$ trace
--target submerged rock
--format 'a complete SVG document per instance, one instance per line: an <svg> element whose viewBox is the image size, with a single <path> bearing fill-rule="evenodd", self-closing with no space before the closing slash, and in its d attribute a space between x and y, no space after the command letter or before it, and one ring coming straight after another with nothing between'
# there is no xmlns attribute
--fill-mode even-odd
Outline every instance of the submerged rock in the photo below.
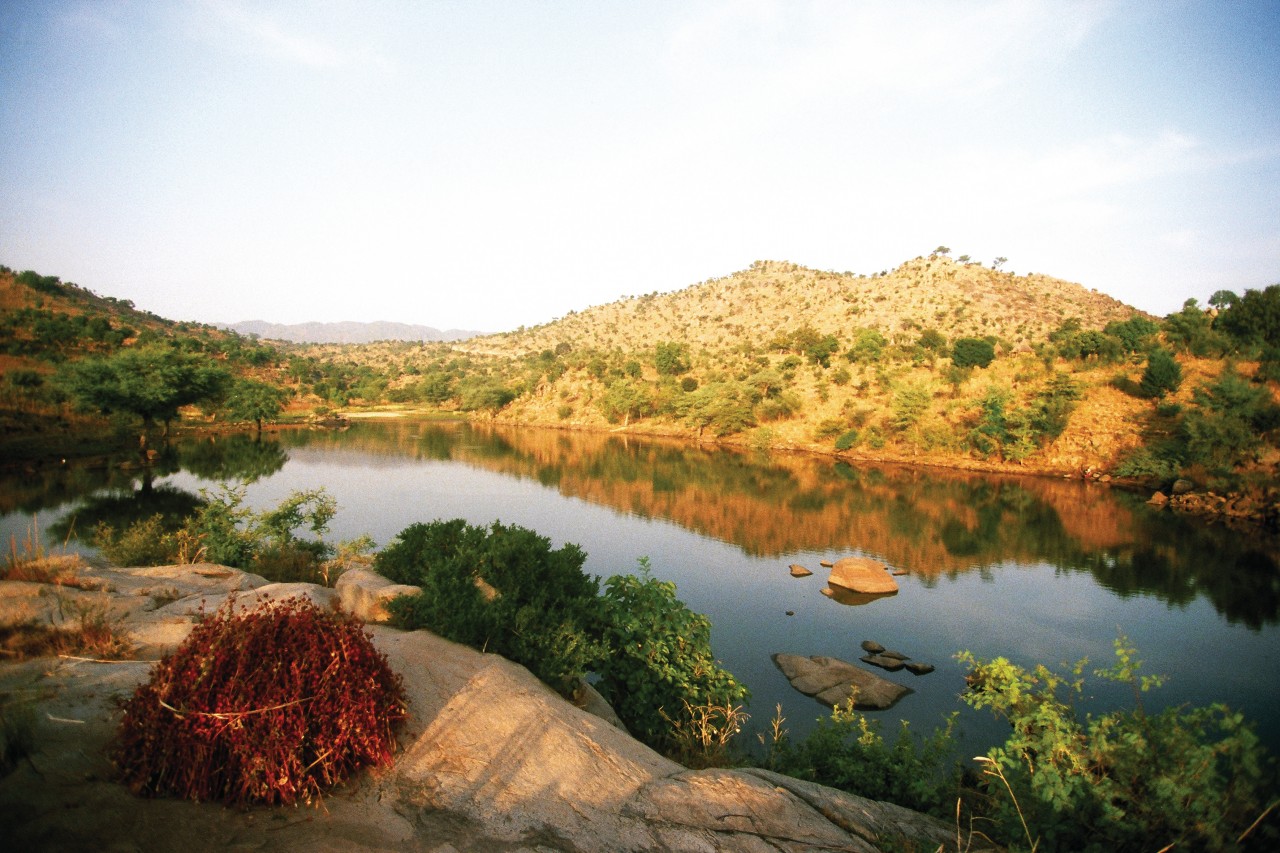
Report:
<svg viewBox="0 0 1280 853"><path fill-rule="evenodd" d="M870 640L863 640L860 645L863 650L871 654L877 654L885 651L885 647L877 642Z"/></svg>
<svg viewBox="0 0 1280 853"><path fill-rule="evenodd" d="M871 654L861 657L860 660L864 662L881 668L891 672L901 670L904 666L904 661L900 658L888 655L883 654Z"/></svg>
<svg viewBox="0 0 1280 853"><path fill-rule="evenodd" d="M907 662L904 667L911 673L918 676L927 674L934 671L935 667L931 664L916 662Z"/></svg>
<svg viewBox="0 0 1280 853"><path fill-rule="evenodd" d="M773 661L795 689L832 707L843 705L852 699L857 710L884 710L890 708L913 690L883 678L854 664L834 658L822 656L806 657L792 654L778 653L773 656Z"/></svg>
<svg viewBox="0 0 1280 853"><path fill-rule="evenodd" d="M810 576L814 573L813 572L798 564L791 564L789 568L791 576L798 578Z"/></svg>

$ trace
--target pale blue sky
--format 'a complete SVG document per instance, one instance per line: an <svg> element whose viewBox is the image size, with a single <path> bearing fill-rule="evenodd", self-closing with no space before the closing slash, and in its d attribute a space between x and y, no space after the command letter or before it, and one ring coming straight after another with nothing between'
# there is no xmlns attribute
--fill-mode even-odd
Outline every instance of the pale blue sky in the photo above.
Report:
<svg viewBox="0 0 1280 853"><path fill-rule="evenodd" d="M869 274L945 245L986 262L1005 255L1008 269L1066 277L1162 316L1224 287L1240 292L1280 281L1280 1L962 0L583 2L262 2L211 0L57 2L0 0L0 263L62 277L168 317L218 323L254 318L283 322L384 319L489 331L532 325L629 294L674 290L769 259Z"/></svg>

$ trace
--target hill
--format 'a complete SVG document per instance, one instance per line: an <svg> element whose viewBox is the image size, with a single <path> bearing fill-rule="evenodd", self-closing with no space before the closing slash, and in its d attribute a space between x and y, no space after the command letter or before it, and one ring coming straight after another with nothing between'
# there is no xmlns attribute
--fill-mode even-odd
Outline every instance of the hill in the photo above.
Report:
<svg viewBox="0 0 1280 853"><path fill-rule="evenodd" d="M790 262L758 261L748 269L667 294L653 293L583 310L534 329L475 338L460 348L464 351L526 353L567 341L578 347L635 351L650 349L663 341L682 341L696 350L716 351L750 343L763 344L805 326L847 341L860 328L877 329L887 339L916 338L926 329L939 329L949 337L995 335L1011 349L1042 340L1068 318L1077 318L1084 328L1098 328L1141 312L1095 290L1041 274L1018 275L952 259L942 254L906 261L893 271L868 275L813 270Z"/></svg>
<svg viewBox="0 0 1280 853"><path fill-rule="evenodd" d="M386 321L370 322L314 322L294 324L280 324L257 320L248 320L230 324L226 327L242 335L295 343L363 344L379 341L456 341L478 336L480 332L456 329L441 330L433 327Z"/></svg>

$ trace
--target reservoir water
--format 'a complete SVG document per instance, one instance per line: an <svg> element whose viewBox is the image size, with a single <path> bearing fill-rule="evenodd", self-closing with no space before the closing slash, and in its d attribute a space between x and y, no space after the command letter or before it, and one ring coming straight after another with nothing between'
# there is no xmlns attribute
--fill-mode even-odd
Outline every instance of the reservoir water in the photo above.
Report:
<svg viewBox="0 0 1280 853"><path fill-rule="evenodd" d="M404 419L355 421L344 431L283 431L258 438L243 435L176 442L147 470L121 459L93 469L67 467L0 479L0 534L21 543L34 518L49 545L59 546L103 518L118 523L190 501L219 482L247 481L246 502L256 508L272 507L295 490L325 488L340 506L326 538L334 542L368 533L381 547L412 522L461 517L476 525L497 521L529 527L559 544L574 542L587 552L586 572L603 577L636 570L638 557L648 557L655 576L676 582L680 599L712 620L715 655L751 690L752 731L764 729L779 703L792 733L806 732L827 709L792 689L770 659L776 651L857 660L867 638L937 668L929 675L885 674L915 690L891 710L879 713L888 734L905 718L915 730L930 730L959 705L964 673L953 657L960 650L1021 663L1069 664L1088 656L1093 668L1111 665L1113 640L1122 633L1138 648L1146 673L1167 675L1165 687L1143 698L1148 707L1223 702L1246 713L1273 752L1280 752L1280 540L1154 509L1140 496L1093 483L851 463L827 457L743 452L622 436ZM900 572L898 594L854 607L822 595L827 572L818 563L848 555L869 556ZM973 756L1003 737L1001 726L983 712L961 713L962 748ZM1130 691L1093 680L1085 710L1100 710L1131 700ZM787 569L794 562L810 568L814 576L794 579Z"/></svg>

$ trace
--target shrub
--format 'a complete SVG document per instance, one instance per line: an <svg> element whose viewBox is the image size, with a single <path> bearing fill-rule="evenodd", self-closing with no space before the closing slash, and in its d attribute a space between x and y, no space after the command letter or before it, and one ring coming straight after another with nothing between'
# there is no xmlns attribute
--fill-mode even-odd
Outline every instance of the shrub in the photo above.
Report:
<svg viewBox="0 0 1280 853"><path fill-rule="evenodd" d="M859 432L855 429L849 429L841 434L835 441L835 449L838 451L844 451L850 449L855 446L859 438Z"/></svg>
<svg viewBox="0 0 1280 853"><path fill-rule="evenodd" d="M951 358L954 366L962 368L973 366L984 368L990 365L995 356L994 346L991 341L982 338L968 337L963 337L956 340L953 346Z"/></svg>
<svg viewBox="0 0 1280 853"><path fill-rule="evenodd" d="M302 598L236 610L234 599L197 624L185 642L153 668L151 678L126 702L112 756L133 792L149 795L169 794L200 801L279 804L306 802L362 767L389 765L395 745L395 732L406 716L402 684L355 617L324 611Z"/></svg>
<svg viewBox="0 0 1280 853"><path fill-rule="evenodd" d="M1171 352L1158 347L1148 355L1148 361L1139 383L1139 390L1143 396L1156 399L1177 391L1182 381L1182 369Z"/></svg>
<svg viewBox="0 0 1280 853"><path fill-rule="evenodd" d="M955 758L954 713L927 738L916 738L904 719L892 744L886 742L880 731L880 724L852 708L851 704L835 708L828 718L819 718L817 727L801 741L793 743L785 737L776 738L773 747L773 766L778 772L837 788L857 795L890 802L940 817L952 817L963 774Z"/></svg>
<svg viewBox="0 0 1280 853"><path fill-rule="evenodd" d="M102 521L95 527L92 542L113 565L129 567L163 565L175 562L177 543L173 531L166 529L163 514L157 514L134 522L122 531L118 531L110 524Z"/></svg>
<svg viewBox="0 0 1280 853"><path fill-rule="evenodd" d="M675 597L676 584L651 577L648 559L640 558L640 575L615 575L605 582L602 625L605 654L596 663L599 690L635 737L656 748L679 752L679 729L736 727L740 722L734 714L694 718L695 709L713 706L732 710L748 697L748 691L713 658L710 641L711 622L703 615L694 612Z"/></svg>
<svg viewBox="0 0 1280 853"><path fill-rule="evenodd" d="M573 543L553 550L548 539L522 527L495 522L488 528L470 525L463 519L412 524L375 558L375 569L394 581L421 586L421 594L395 599L389 607L403 628L426 628L448 639L502 655L529 668L540 679L565 694L571 691L598 655L598 645L593 638L599 616L598 579L581 572L586 555Z"/></svg>
<svg viewBox="0 0 1280 853"><path fill-rule="evenodd" d="M964 701L975 708L988 708L1011 724L1013 732L1002 746L991 748L986 757L991 816L1004 839L1027 837L1034 849L1065 850L1236 849L1234 843L1267 808L1276 782L1274 765L1240 715L1221 705L1187 709L1177 707L1149 715L1142 706L1141 695L1162 682L1158 677L1139 676L1141 664L1123 636L1115 642L1116 665L1093 672L1099 678L1128 685L1134 691L1134 708L1081 718L1070 701L1085 695L1082 660L1065 676L1039 666L1029 671L1000 658L982 663L966 652L958 656L970 669Z"/></svg>

